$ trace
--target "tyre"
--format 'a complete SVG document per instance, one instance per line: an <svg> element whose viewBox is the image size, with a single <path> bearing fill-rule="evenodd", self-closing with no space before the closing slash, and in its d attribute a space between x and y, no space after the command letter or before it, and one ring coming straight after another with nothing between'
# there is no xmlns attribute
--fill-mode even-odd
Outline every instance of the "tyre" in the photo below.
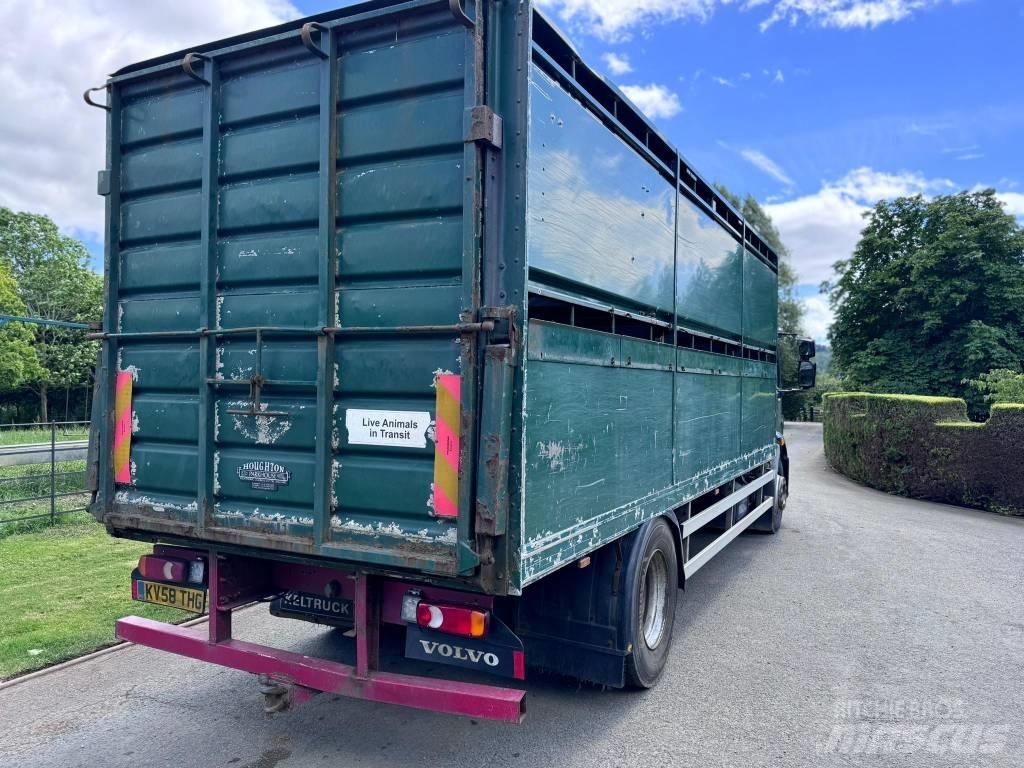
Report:
<svg viewBox="0 0 1024 768"><path fill-rule="evenodd" d="M629 585L632 592L632 607L630 619L631 652L626 658L626 681L628 688L645 689L655 685L665 665L670 647L677 601L678 573L675 533L664 519L658 518L645 528L638 543L640 556L634 559L629 579Z"/></svg>

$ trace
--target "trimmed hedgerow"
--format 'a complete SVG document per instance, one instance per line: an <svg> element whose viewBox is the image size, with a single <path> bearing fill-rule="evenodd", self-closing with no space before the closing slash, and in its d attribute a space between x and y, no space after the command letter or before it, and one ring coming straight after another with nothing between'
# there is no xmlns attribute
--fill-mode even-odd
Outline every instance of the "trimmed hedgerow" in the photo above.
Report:
<svg viewBox="0 0 1024 768"><path fill-rule="evenodd" d="M986 423L969 422L965 402L957 398L861 393L829 393L823 399L824 443L826 459L836 470L861 483L895 494L980 508L1004 514L1024 515L1024 404L995 404Z"/></svg>

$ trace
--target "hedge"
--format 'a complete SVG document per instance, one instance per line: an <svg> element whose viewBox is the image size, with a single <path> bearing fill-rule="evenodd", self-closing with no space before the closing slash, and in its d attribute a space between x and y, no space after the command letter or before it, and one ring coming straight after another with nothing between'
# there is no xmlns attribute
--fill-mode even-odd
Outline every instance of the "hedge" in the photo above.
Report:
<svg viewBox="0 0 1024 768"><path fill-rule="evenodd" d="M827 461L838 471L856 481L890 493L984 509L1008 515L1024 515L1024 404L993 404L987 423L969 422L965 402L957 398L859 393L828 393L823 400L824 448Z"/></svg>

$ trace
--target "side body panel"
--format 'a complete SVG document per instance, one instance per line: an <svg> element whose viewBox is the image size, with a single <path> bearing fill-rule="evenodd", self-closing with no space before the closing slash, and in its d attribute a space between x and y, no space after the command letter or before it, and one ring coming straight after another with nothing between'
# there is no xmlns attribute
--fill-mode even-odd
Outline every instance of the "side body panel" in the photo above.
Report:
<svg viewBox="0 0 1024 768"><path fill-rule="evenodd" d="M527 231L529 302L525 361L524 446L524 496L521 587L645 522L770 461L774 451L776 274L770 262L745 249L743 221L731 229L678 183L670 172L626 141L624 126L588 97L561 63L537 53L531 69Z"/></svg>

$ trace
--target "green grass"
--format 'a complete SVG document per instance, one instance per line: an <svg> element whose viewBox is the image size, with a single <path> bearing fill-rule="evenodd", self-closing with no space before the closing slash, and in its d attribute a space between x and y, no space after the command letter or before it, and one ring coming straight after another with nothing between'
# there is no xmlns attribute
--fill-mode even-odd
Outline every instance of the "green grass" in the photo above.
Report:
<svg viewBox="0 0 1024 768"><path fill-rule="evenodd" d="M8 536L0 541L0 680L65 660L114 643L114 623L117 618L132 614L160 620L179 621L190 617L182 611L135 602L130 599L130 575L140 555L151 550L151 545L111 538L101 525L81 514L64 524L33 532Z"/></svg>
<svg viewBox="0 0 1024 768"><path fill-rule="evenodd" d="M42 514L48 515L50 511L49 498L32 501L17 501L23 499L39 496L48 496L50 492L50 464L46 463L5 467L0 467L0 502L15 502L11 503L0 503L0 540L11 534L40 528L49 524L49 518L13 523L3 523L8 520ZM82 490L85 486L85 460L58 462L56 466L55 489L58 494ZM89 500L89 493L84 492L56 499L57 512L84 508Z"/></svg>
<svg viewBox="0 0 1024 768"><path fill-rule="evenodd" d="M0 446L9 445L17 445L41 443L49 443L51 439L51 433L49 428L3 428L0 424ZM84 426L71 425L65 426L58 425L55 437L57 442L85 440L88 438L88 428Z"/></svg>

